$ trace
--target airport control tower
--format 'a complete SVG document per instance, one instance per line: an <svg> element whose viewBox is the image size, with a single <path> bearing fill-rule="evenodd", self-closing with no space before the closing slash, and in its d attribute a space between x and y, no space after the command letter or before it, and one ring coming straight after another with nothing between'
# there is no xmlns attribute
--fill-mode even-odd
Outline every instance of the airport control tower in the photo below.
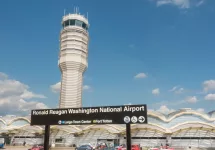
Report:
<svg viewBox="0 0 215 150"><path fill-rule="evenodd" d="M88 19L76 11L74 14L72 14L64 15L62 21L62 29L60 35L60 51L58 64L62 74L60 98L60 108L67 108L82 107L82 93L83 75L88 65L88 45L89 35L88 30L89 26Z"/></svg>

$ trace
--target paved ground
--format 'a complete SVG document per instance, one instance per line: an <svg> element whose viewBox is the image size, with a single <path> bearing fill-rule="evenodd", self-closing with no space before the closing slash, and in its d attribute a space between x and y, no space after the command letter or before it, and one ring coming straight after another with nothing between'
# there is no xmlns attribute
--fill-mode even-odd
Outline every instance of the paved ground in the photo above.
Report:
<svg viewBox="0 0 215 150"><path fill-rule="evenodd" d="M3 149L8 150L28 150L30 148L32 147L25 146L27 147L19 146L7 146Z"/></svg>
<svg viewBox="0 0 215 150"><path fill-rule="evenodd" d="M27 150L32 147L30 146L24 146L26 147L22 146L7 146L3 149L1 150ZM215 148L207 148L209 149L205 148L206 149L196 148L197 149L194 148L190 150L215 150ZM56 148L58 147L54 148L51 149L55 150L63 150L64 148L60 147L62 148ZM175 148L175 150L186 150L188 149L179 148ZM68 149L67 150L69 149L72 150L74 149L70 147L68 148L68 147L64 149Z"/></svg>

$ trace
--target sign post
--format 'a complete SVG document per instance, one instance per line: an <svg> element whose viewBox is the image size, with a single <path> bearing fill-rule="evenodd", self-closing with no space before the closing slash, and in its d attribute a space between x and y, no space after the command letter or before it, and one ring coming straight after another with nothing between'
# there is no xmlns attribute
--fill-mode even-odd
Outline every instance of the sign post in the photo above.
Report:
<svg viewBox="0 0 215 150"><path fill-rule="evenodd" d="M44 150L49 150L49 143L50 129L50 125L45 125L45 129L44 142Z"/></svg>
<svg viewBox="0 0 215 150"><path fill-rule="evenodd" d="M128 124L126 124L126 144L127 142L126 146L127 144L127 150L131 150L131 132L130 123Z"/></svg>
<svg viewBox="0 0 215 150"><path fill-rule="evenodd" d="M127 146L127 150L131 150L131 136L130 125L133 124L147 124L148 120L147 119L147 106L145 105L124 105L122 106L114 106L92 107L73 108L53 109L46 109L32 110L31 113L31 125L46 125L45 129L44 150L48 150L49 144L49 135L50 125L77 125L98 124L126 124L126 132Z"/></svg>

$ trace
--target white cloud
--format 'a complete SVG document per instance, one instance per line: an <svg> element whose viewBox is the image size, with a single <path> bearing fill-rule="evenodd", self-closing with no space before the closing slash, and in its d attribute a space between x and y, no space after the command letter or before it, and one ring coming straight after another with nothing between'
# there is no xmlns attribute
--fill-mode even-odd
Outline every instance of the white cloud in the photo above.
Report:
<svg viewBox="0 0 215 150"><path fill-rule="evenodd" d="M159 88L155 88L157 89L153 89L152 92L153 95L159 95L160 93L160 92Z"/></svg>
<svg viewBox="0 0 215 150"><path fill-rule="evenodd" d="M201 1L197 2L196 6L198 7L199 6L203 4L204 4L205 0L199 0Z"/></svg>
<svg viewBox="0 0 215 150"><path fill-rule="evenodd" d="M199 108L195 111L201 112L202 113L206 111L202 108Z"/></svg>
<svg viewBox="0 0 215 150"><path fill-rule="evenodd" d="M25 101L24 99L20 99L20 97L18 96L12 96L5 98L1 98L0 101L0 113L1 115L14 114L18 114L22 115L23 114L27 114L29 113L31 109L44 109L48 108L44 103L33 101Z"/></svg>
<svg viewBox="0 0 215 150"><path fill-rule="evenodd" d="M4 76L4 78L0 78L0 114L3 115L14 113L15 114L22 114L29 113L29 110L34 109L43 108L47 108L47 106L43 103L42 103L35 101L26 101L26 99L39 98L46 98L45 96L40 94L36 94L29 90L29 86L26 85L17 80L9 79L7 75L2 73L1 72L1 77Z"/></svg>
<svg viewBox="0 0 215 150"><path fill-rule="evenodd" d="M211 91L215 91L215 80L207 80L203 82L203 90L206 92Z"/></svg>
<svg viewBox="0 0 215 150"><path fill-rule="evenodd" d="M205 96L205 100L208 100L215 101L215 94L208 94Z"/></svg>
<svg viewBox="0 0 215 150"><path fill-rule="evenodd" d="M0 72L0 79L7 79L8 78L7 74Z"/></svg>
<svg viewBox="0 0 215 150"><path fill-rule="evenodd" d="M143 78L146 78L148 76L144 73L139 73L133 77L137 79Z"/></svg>
<svg viewBox="0 0 215 150"><path fill-rule="evenodd" d="M83 88L83 90L90 90L92 88L88 85L84 85Z"/></svg>
<svg viewBox="0 0 215 150"><path fill-rule="evenodd" d="M186 102L191 103L196 103L198 101L196 97L197 96L189 96L191 97L187 97L186 100L185 98Z"/></svg>
<svg viewBox="0 0 215 150"><path fill-rule="evenodd" d="M61 88L61 82L57 82L56 84L50 86L52 92L57 93L59 93ZM83 88L83 90L88 91L88 90L92 90L92 87L88 85L84 85Z"/></svg>
<svg viewBox="0 0 215 150"><path fill-rule="evenodd" d="M164 105L160 106L160 108L156 111L163 113L164 114L168 114L175 111L174 109L170 109L165 105Z"/></svg>
<svg viewBox="0 0 215 150"><path fill-rule="evenodd" d="M157 0L157 6L159 6L169 4L174 5L180 8L189 8L190 6L190 0Z"/></svg>
<svg viewBox="0 0 215 150"><path fill-rule="evenodd" d="M179 88L179 86L174 86L173 88L168 91L170 92L174 92L176 94L180 94L184 92L184 88Z"/></svg>
<svg viewBox="0 0 215 150"><path fill-rule="evenodd" d="M127 103L129 104L123 104L126 105L132 105L132 103Z"/></svg>
<svg viewBox="0 0 215 150"><path fill-rule="evenodd" d="M61 82L57 82L56 84L50 86L50 87L52 91L52 92L56 93L60 92L61 84Z"/></svg>
<svg viewBox="0 0 215 150"><path fill-rule="evenodd" d="M168 5L173 5L178 7L182 9L186 9L191 7L192 6L197 6L197 7L201 5L206 1L204 0L153 0L156 1L157 6Z"/></svg>
<svg viewBox="0 0 215 150"><path fill-rule="evenodd" d="M174 92L178 87L179 86L174 86L173 88L168 91L170 92Z"/></svg>
<svg viewBox="0 0 215 150"><path fill-rule="evenodd" d="M26 90L25 89L23 93L20 97L24 99L38 98L47 98L45 96L40 94L36 94L30 91Z"/></svg>
<svg viewBox="0 0 215 150"><path fill-rule="evenodd" d="M184 88L180 88L174 92L177 94L180 94L184 92Z"/></svg>
<svg viewBox="0 0 215 150"><path fill-rule="evenodd" d="M172 106L176 106L186 103L188 103L184 100L173 100L171 101L163 101L152 104L152 107L160 106L161 105Z"/></svg>
<svg viewBox="0 0 215 150"><path fill-rule="evenodd" d="M147 108L147 111L156 111L153 109Z"/></svg>

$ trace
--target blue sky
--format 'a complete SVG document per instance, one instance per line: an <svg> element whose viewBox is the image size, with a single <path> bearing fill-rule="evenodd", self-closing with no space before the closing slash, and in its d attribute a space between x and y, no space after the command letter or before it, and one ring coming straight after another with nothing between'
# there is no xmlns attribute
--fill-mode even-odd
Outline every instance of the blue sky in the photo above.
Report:
<svg viewBox="0 0 215 150"><path fill-rule="evenodd" d="M118 105L131 103L134 104L148 104L149 108L162 111L169 111L176 109L187 107L207 112L213 110L215 105L215 71L214 67L215 61L215 41L215 22L214 18L215 12L215 1L211 0L142 0L131 1L119 0L98 1L94 0L87 1L81 0L45 0L30 1L26 0L16 1L8 0L0 2L0 17L1 21L0 30L0 86L2 90L0 93L0 114L6 114L24 111L34 107L38 108L47 106L52 108L58 106L59 93L53 92L51 86L60 81L60 71L57 64L59 51L59 35L61 27L60 23L65 9L67 13L72 13L74 6L78 6L81 13L85 15L88 11L90 25L89 62L89 66L84 76L84 84L86 88L83 95L83 106Z"/></svg>

